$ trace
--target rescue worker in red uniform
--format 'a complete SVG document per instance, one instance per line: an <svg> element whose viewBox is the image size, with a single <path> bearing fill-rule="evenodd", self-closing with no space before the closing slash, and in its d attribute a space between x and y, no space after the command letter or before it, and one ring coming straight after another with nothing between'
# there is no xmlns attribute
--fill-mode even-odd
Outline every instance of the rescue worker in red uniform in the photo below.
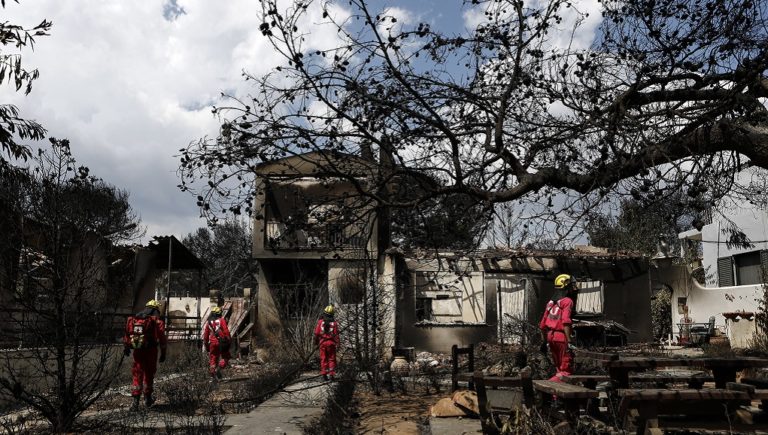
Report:
<svg viewBox="0 0 768 435"><path fill-rule="evenodd" d="M231 357L230 350L231 337L226 320L222 316L222 307L212 306L210 316L204 327L203 336L203 342L206 350L209 354L209 369L211 377L222 378L221 369L225 369Z"/></svg>
<svg viewBox="0 0 768 435"><path fill-rule="evenodd" d="M314 333L315 339L319 346L321 374L325 380L334 379L336 372L336 351L339 344L339 336L338 325L334 318L334 309L333 305L329 305L324 310L323 316L318 321Z"/></svg>
<svg viewBox="0 0 768 435"><path fill-rule="evenodd" d="M138 410L141 395L143 390L146 406L151 407L155 400L153 396L153 383L158 361L158 348L159 350L159 362L164 363L166 356L167 340L164 321L160 319L159 314L160 304L154 299L147 302L144 310L128 318L124 335L124 354L127 358L133 349L133 363L132 367L133 385L132 395L133 399L131 410Z"/></svg>
<svg viewBox="0 0 768 435"><path fill-rule="evenodd" d="M548 345L557 373L549 380L561 382L563 377L573 374L573 349L575 348L571 342L572 338L572 321L571 316L578 290L575 280L569 274L560 274L555 279L555 293L547 305L539 325L544 342L542 346L542 352L545 352Z"/></svg>

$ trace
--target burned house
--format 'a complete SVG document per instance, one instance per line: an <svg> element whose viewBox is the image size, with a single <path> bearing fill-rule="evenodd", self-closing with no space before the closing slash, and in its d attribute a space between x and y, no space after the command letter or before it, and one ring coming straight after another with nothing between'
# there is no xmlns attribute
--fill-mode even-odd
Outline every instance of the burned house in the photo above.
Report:
<svg viewBox="0 0 768 435"><path fill-rule="evenodd" d="M587 338L592 332L588 330L598 325L626 329L628 340L632 342L651 340L650 290L651 285L647 258L640 256L610 254L600 251L528 251L484 250L468 256L434 253L396 255L395 263L397 272L396 346L438 351L445 351L455 344L463 345L485 341L517 341L534 332L545 306L554 292L553 278L560 273L569 273L579 280L581 289L576 304L576 318L582 321L576 327L577 333ZM612 337L609 331L598 338L610 341ZM620 342L584 343L589 344L620 344Z"/></svg>
<svg viewBox="0 0 768 435"><path fill-rule="evenodd" d="M428 250L420 254L392 249L380 253L377 209L360 190L375 172L371 162L353 156L312 152L258 165L254 207L253 256L259 262L257 336L264 342L277 342L286 327L308 317L316 319L325 304L332 303L343 313L358 311L365 298L374 293L380 345L444 351L453 345L500 340L513 340L514 323L535 324L554 290L552 280L559 273L571 273L583 283L577 307L586 329L589 319L624 325L623 336L630 341L651 340L650 293L651 285L647 259L640 256L613 254L598 250L548 251L484 250L465 257Z"/></svg>
<svg viewBox="0 0 768 435"><path fill-rule="evenodd" d="M8 248L0 277L0 297L6 317L12 319L11 326L3 329L0 340L15 347L32 346L35 342L21 334L26 324L36 321L36 316L45 313L54 297L79 298L89 303L78 315L103 316L105 321L113 322L112 335L98 340L118 339L122 331L125 317L142 309L149 299L159 299L162 303L164 314L168 315L169 297L185 295L198 302L202 293L200 275L204 265L173 236L156 237L147 245L118 246L92 233L85 233L80 244L69 247L67 252L56 259L63 264L54 265L44 252L46 232L36 226L34 221L26 221L24 244L12 250ZM181 288L170 278L182 270L191 271L192 278ZM190 305L187 316L200 318L199 303ZM59 277L59 289L54 289L55 272L64 270L67 276ZM77 303L64 301L58 304L67 309L78 309ZM37 309L29 310L33 306Z"/></svg>
<svg viewBox="0 0 768 435"><path fill-rule="evenodd" d="M262 164L256 168L257 179L255 188L253 236L253 256L259 264L258 289L258 335L268 341L275 341L287 322L297 321L308 316L314 319L329 301L341 306L360 303L364 291L362 281L377 259L377 224L375 210L371 202L358 192L357 183L365 183L371 171L371 163L357 157L332 153L313 152Z"/></svg>

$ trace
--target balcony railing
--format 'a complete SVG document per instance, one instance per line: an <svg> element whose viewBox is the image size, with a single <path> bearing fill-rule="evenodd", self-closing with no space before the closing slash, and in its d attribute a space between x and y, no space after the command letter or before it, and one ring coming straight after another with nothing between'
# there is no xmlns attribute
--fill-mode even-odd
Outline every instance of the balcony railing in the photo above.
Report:
<svg viewBox="0 0 768 435"><path fill-rule="evenodd" d="M355 224L345 225L328 225L308 226L304 228L292 228L283 222L267 221L265 231L265 249L300 250L352 249L365 249L368 239L368 233L364 225Z"/></svg>

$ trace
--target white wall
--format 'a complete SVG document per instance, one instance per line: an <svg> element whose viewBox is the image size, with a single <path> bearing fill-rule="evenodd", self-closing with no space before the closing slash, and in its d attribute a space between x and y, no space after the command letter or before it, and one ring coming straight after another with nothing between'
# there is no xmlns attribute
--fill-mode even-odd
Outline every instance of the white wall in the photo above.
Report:
<svg viewBox="0 0 768 435"><path fill-rule="evenodd" d="M688 287L682 286L673 289L672 300L672 312L673 334L677 340L678 334L678 324L682 322L684 314L678 312L677 297L686 297L689 316L694 323L707 323L711 315L715 317L715 326L728 335L729 339L737 340L737 336L733 336L734 331L729 330L723 313L734 312L755 312L759 309L757 300L760 296L762 291L762 285L739 286L716 288L702 286L692 278Z"/></svg>
<svg viewBox="0 0 768 435"><path fill-rule="evenodd" d="M732 348L748 348L752 343L753 338L757 331L755 319L735 318L737 319L728 319L727 321L728 337Z"/></svg>
<svg viewBox="0 0 768 435"><path fill-rule="evenodd" d="M761 198L757 197L755 203L727 198L723 199L718 206L719 214L713 215L713 222L702 227L702 262L706 275L706 285L713 288L718 286L717 264L718 258L728 257L737 254L758 251L768 249L768 210L765 197ZM764 185L768 176L765 170L757 168L750 168L737 174L736 181L740 186L747 186ZM747 236L754 246L750 248L728 247L726 243L729 237L728 228L735 226Z"/></svg>
<svg viewBox="0 0 768 435"><path fill-rule="evenodd" d="M704 287L691 277L690 272L686 266L682 265L672 264L670 260L659 261L656 284L672 289L671 305L673 335L676 341L679 336L678 324L682 323L684 314L678 310L678 298L685 297L688 308L688 315L693 323L707 323L711 316L715 316L715 326L722 332L728 334L730 340L732 334L722 313L739 312L756 312L758 308L758 300L762 293L762 285L756 285L721 287Z"/></svg>

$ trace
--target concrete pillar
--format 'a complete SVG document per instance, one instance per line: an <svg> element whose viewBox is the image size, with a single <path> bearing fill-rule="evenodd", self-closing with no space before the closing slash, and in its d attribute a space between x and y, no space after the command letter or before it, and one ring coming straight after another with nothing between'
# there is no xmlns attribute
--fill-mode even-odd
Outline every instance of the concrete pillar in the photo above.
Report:
<svg viewBox="0 0 768 435"><path fill-rule="evenodd" d="M258 279L257 277L258 291L255 301L258 311L256 318L256 330L257 340L266 344L278 344L281 337L281 332L283 327L274 298L267 279L263 271L263 268L259 268Z"/></svg>
<svg viewBox="0 0 768 435"><path fill-rule="evenodd" d="M266 207L265 184L263 179L257 178L255 181L255 193L253 203L252 249L252 253L254 257L264 252L264 247L266 224Z"/></svg>
<svg viewBox="0 0 768 435"><path fill-rule="evenodd" d="M381 330L381 344L385 357L390 358L391 347L395 346L396 311L398 308L397 299L395 265L394 257L386 254L382 254L379 260L380 264L379 271L379 275L377 280L380 293L380 318L382 319Z"/></svg>

